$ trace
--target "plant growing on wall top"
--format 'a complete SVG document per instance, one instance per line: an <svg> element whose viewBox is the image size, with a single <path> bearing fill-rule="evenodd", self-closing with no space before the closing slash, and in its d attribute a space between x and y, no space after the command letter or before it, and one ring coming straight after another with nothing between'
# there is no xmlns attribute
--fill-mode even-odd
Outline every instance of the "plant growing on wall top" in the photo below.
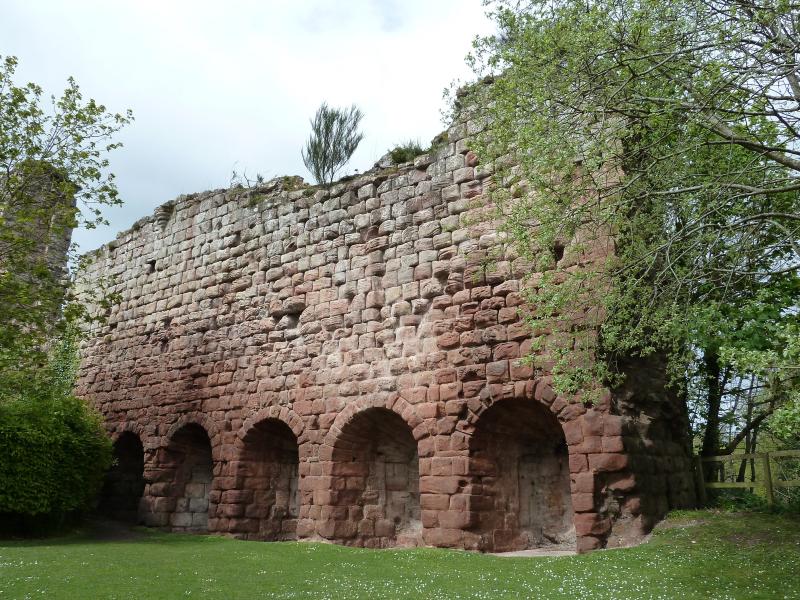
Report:
<svg viewBox="0 0 800 600"><path fill-rule="evenodd" d="M348 162L363 138L363 133L359 131L359 125L364 113L354 104L349 108L331 108L323 101L311 122L312 132L301 153L304 163L319 184L329 186L337 173Z"/></svg>

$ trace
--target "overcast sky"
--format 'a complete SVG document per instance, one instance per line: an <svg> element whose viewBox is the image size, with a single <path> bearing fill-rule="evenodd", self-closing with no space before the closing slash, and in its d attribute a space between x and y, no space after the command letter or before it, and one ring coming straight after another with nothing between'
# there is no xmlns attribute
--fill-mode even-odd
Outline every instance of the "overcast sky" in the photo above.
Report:
<svg viewBox="0 0 800 600"><path fill-rule="evenodd" d="M105 243L160 204L181 194L228 186L233 169L271 176L298 174L310 180L299 154L309 132L309 119L323 100L335 106L358 104L364 112L364 139L348 169L368 169L389 147L408 139L417 139L424 145L442 129L443 89L456 79L468 80L471 74L464 61L475 35L492 31L480 0L237 0L233 1L181 0L3 0L0 22L0 54L18 56L17 85L33 80L50 93L60 94L69 75L74 76L84 93L116 112L132 109L136 120L118 136L125 146L110 157L125 206L105 211L112 225L73 236L84 252Z"/></svg>

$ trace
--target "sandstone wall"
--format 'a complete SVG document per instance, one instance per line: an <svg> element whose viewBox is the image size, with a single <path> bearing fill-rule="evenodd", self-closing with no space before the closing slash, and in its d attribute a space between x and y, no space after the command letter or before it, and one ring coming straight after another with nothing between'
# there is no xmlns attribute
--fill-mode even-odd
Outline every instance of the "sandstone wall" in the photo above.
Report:
<svg viewBox="0 0 800 600"><path fill-rule="evenodd" d="M625 386L593 406L568 402L554 393L548 376L519 360L532 348L519 281L531 272L530 264L509 254L487 264L487 252L498 246L496 236L487 225L470 225L470 213L481 208L491 172L467 147L466 137L480 128L475 122L456 122L440 149L399 167L380 168L325 191L306 186L297 178L281 178L258 190L231 189L179 197L98 252L92 276L114 278L122 300L107 311L107 323L94 327L84 348L78 391L101 410L113 435L132 431L143 442L145 489L139 508L140 519L160 527L203 529L202 502L207 501L207 530L256 539L320 539L376 547L419 544L505 551L546 544L577 545L579 551L637 541L668 508L691 505L694 498L685 434L685 410L664 391L659 365L633 365ZM201 480L206 446L211 451L211 482Z"/></svg>

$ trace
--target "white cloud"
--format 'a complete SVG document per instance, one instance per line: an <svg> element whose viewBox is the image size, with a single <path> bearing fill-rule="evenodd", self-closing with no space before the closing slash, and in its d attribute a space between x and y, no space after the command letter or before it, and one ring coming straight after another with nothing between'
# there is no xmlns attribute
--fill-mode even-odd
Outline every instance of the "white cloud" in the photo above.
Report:
<svg viewBox="0 0 800 600"><path fill-rule="evenodd" d="M108 211L111 227L75 234L84 251L105 242L162 203L179 195L227 185L233 167L270 176L298 173L309 179L299 152L308 134L308 120L323 99L334 105L358 104L366 114L363 124L366 135L349 168L365 171L393 144L408 139L429 140L441 130L442 91L453 79L470 77L463 60L475 35L491 30L479 0L329 0L145 1L113 2L95 0L49 1L6 0L0 25L0 54L15 54L20 59L19 80L35 81L54 94L62 91L67 75L74 75L84 92L115 111L132 108L137 121L120 135L125 147L110 157L125 206Z"/></svg>

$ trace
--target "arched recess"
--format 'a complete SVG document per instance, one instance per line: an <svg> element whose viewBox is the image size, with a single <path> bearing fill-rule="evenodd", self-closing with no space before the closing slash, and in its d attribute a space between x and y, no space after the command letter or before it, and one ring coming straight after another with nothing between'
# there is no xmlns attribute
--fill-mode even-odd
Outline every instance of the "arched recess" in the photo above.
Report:
<svg viewBox="0 0 800 600"><path fill-rule="evenodd" d="M322 507L324 536L344 544L373 547L411 546L419 544L422 532L419 493L419 460L416 441L408 424L397 413L385 408L371 407L353 415L333 442L332 457L329 470L331 475L330 506Z"/></svg>
<svg viewBox="0 0 800 600"><path fill-rule="evenodd" d="M470 442L469 474L473 489L472 507L476 515L475 527L480 535L481 549L489 551L505 551L552 546L573 548L575 543L567 446L562 429L556 417L546 406L529 399L508 399L496 403L485 410L477 420Z"/></svg>
<svg viewBox="0 0 800 600"><path fill-rule="evenodd" d="M297 539L297 521L299 514L299 462L298 441L292 429L284 422L275 418L266 418L252 425L242 437L242 447L236 471L237 487L245 493L236 495L245 502L243 527L248 530L243 532L248 538L274 541Z"/></svg>
<svg viewBox="0 0 800 600"><path fill-rule="evenodd" d="M161 454L160 466L165 471L170 482L168 496L175 500L169 504L171 508L167 523L173 530L182 531L204 532L208 530L208 519L209 497L213 479L213 466L212 449L209 437L206 431L200 424L188 423L176 430Z"/></svg>
<svg viewBox="0 0 800 600"><path fill-rule="evenodd" d="M98 506L99 513L112 518L133 523L138 522L138 513L139 505L145 486L144 475L144 451L142 442L136 433L129 431L123 431L113 443L113 463L106 475L100 495Z"/></svg>

